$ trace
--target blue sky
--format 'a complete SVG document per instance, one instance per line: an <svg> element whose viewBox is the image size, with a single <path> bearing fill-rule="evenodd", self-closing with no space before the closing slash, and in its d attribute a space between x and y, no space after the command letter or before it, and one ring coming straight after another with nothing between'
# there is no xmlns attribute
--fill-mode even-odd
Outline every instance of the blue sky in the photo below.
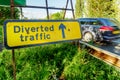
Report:
<svg viewBox="0 0 120 80"><path fill-rule="evenodd" d="M28 8L23 8L23 12L24 16L29 18L29 19L33 18L31 19L36 19L45 18L46 16L46 10L42 9ZM48 0L48 6L51 7L64 8L65 8L66 4L66 1L68 0ZM27 5L38 6L47 6L45 4L45 0L25 0L27 1ZM72 16L72 12L71 11L67 11L66 16L66 17L71 18ZM49 10L49 13L51 14L61 11L59 10ZM68 8L71 8L71 5L69 0ZM77 0L72 0L73 1L73 5L75 8L75 1Z"/></svg>

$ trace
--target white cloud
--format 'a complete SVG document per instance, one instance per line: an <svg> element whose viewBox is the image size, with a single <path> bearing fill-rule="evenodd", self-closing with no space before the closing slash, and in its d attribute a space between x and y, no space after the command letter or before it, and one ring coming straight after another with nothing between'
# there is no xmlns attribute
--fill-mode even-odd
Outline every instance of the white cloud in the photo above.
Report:
<svg viewBox="0 0 120 80"><path fill-rule="evenodd" d="M45 18L46 16L46 14L41 12L34 12L24 11L23 13L24 17L27 17L29 19L36 19Z"/></svg>
<svg viewBox="0 0 120 80"><path fill-rule="evenodd" d="M40 11L36 10L38 11L32 10L23 10L23 14L25 18L26 17L29 19L37 19L46 18L47 14L46 11L42 11L38 10ZM67 11L65 17L68 18L73 18L73 16L72 11ZM55 13L60 11L55 11L53 12L53 11L48 13L53 14Z"/></svg>

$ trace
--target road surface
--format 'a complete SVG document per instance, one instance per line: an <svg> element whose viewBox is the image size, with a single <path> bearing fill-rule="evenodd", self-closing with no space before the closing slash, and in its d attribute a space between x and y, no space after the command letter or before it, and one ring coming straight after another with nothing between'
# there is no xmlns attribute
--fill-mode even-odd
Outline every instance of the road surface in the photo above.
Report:
<svg viewBox="0 0 120 80"><path fill-rule="evenodd" d="M95 47L106 51L114 54L119 56L120 58L120 39L116 39L116 40L110 42L98 43L91 43L90 44L91 45ZM90 43L88 43L86 43L87 44L88 44ZM84 45L85 43L84 41ZM80 43L81 43L81 42L80 41Z"/></svg>

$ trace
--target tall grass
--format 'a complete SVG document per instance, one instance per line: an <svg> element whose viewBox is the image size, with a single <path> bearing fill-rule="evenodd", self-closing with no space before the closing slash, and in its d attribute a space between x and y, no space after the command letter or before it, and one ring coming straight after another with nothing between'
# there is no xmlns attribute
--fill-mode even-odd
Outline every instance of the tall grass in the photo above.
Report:
<svg viewBox="0 0 120 80"><path fill-rule="evenodd" d="M68 43L63 43L61 44L56 44L45 46L36 47L26 48L18 50L15 51L16 61L17 75L17 80L55 80L61 78L61 77L66 80L91 80L89 79L96 80L111 80L120 79L120 75L118 71L117 71L112 67L90 56L85 49L79 52L76 46L73 45ZM11 51L7 50L4 49L3 52L0 53L0 80L11 80L13 79L12 74L11 55Z"/></svg>
<svg viewBox="0 0 120 80"><path fill-rule="evenodd" d="M85 49L83 50L82 51L77 53L73 58L70 64L71 65L67 65L64 70L63 72L65 76L65 79L70 80L118 80L120 79L120 75L119 71L117 71L112 67L105 63L89 55Z"/></svg>

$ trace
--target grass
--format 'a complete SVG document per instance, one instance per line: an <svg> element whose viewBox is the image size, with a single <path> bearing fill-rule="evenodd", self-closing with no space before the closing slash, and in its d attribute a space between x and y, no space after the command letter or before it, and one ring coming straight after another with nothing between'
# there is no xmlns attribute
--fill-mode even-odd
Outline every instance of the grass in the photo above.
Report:
<svg viewBox="0 0 120 80"><path fill-rule="evenodd" d="M119 80L120 78L120 73L112 67L97 59L96 59L88 54L87 50L84 49L79 52L76 46L73 45L68 43L63 43L61 44L56 44L44 46L27 48L22 49L18 50L15 50L17 74L16 73L17 79L18 80L55 80L59 78L67 80ZM7 50L4 49L3 52L0 53L0 80L13 80L12 74L11 55L11 51Z"/></svg>
<svg viewBox="0 0 120 80"><path fill-rule="evenodd" d="M0 24L0 43L4 42L3 41L2 29L2 26Z"/></svg>

